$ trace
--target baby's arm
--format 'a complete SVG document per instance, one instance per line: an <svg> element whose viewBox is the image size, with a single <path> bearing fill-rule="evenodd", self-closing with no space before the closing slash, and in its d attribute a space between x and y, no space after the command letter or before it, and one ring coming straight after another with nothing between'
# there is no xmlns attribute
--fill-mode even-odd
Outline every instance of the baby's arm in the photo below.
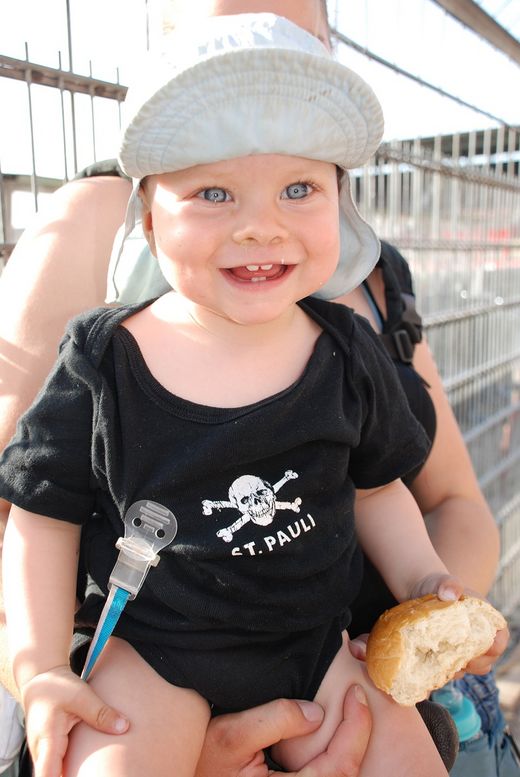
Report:
<svg viewBox="0 0 520 777"><path fill-rule="evenodd" d="M3 558L3 582L9 642L15 679L20 690L25 711L28 742L35 765L35 777L59 777L70 730L79 719L105 731L122 732L129 724L100 701L92 691L69 669L69 654L74 618L77 568L81 526L33 514L13 506L6 531Z"/></svg>
<svg viewBox="0 0 520 777"><path fill-rule="evenodd" d="M463 587L457 579L451 576L447 568L436 552L429 538L422 515L412 495L399 479L379 488L357 491L355 507L356 528L359 540L365 552L382 576L397 600L401 601L434 592L443 600L458 599L463 592Z"/></svg>

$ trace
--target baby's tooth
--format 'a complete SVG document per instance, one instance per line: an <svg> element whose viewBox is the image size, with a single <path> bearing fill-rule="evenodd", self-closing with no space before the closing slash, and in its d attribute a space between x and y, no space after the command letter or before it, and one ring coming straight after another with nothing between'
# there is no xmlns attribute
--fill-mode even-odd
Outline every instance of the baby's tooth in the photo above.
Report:
<svg viewBox="0 0 520 777"><path fill-rule="evenodd" d="M246 269L252 272L258 271L259 267L259 265L248 265L247 264Z"/></svg>
<svg viewBox="0 0 520 777"><path fill-rule="evenodd" d="M261 265L260 268L265 271L268 271L272 269L273 265L271 264L267 265Z"/></svg>

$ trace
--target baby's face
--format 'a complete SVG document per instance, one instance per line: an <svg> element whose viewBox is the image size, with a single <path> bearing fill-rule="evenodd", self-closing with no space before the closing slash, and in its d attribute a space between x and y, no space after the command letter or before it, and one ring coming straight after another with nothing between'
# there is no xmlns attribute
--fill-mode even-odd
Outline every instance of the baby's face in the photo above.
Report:
<svg viewBox="0 0 520 777"><path fill-rule="evenodd" d="M297 301L319 289L333 275L339 255L338 190L336 168L333 164L284 155L256 155L194 167L176 172L150 176L144 183L144 228L164 274L174 289L192 302L238 323L251 324L271 321L282 315Z"/></svg>

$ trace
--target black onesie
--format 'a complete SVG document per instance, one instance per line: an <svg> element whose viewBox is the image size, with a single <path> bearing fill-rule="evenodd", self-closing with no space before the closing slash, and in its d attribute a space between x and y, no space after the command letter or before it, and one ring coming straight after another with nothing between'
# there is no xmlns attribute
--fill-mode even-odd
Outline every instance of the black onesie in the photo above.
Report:
<svg viewBox="0 0 520 777"><path fill-rule="evenodd" d="M15 436L0 461L0 496L27 510L82 525L82 558L88 580L85 597L77 615L77 631L91 634L106 598L108 577L117 557L116 538L122 535L122 517L132 503L147 498L171 508L180 524L176 539L150 574L136 599L128 603L114 633L126 639L167 681L196 690L220 710L241 710L278 697L312 698L341 642L341 632L350 622L350 604L358 592L362 574L352 512L355 487L374 488L406 474L424 460L430 444L410 411L393 366L367 322L341 305L308 299L300 305L324 329L302 376L286 390L249 406L223 409L199 405L172 395L152 377L131 334L119 324L143 305L89 312L73 321L62 343L59 360L36 401L20 421Z"/></svg>

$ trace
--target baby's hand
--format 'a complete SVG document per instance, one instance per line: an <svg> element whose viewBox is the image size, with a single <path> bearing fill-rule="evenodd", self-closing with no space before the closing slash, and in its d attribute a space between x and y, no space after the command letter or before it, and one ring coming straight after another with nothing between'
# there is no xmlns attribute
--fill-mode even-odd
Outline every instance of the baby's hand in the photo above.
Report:
<svg viewBox="0 0 520 777"><path fill-rule="evenodd" d="M81 720L96 729L111 734L124 733L128 728L129 722L112 708L102 702L92 689L66 666L60 666L35 676L22 688L22 697L24 709L28 744L34 763L34 777L60 777L62 770L62 764L68 745L68 735L75 724Z"/></svg>
<svg viewBox="0 0 520 777"><path fill-rule="evenodd" d="M442 573L437 573L428 575L417 582L413 588L411 593L410 598L416 598L428 594L435 594L440 599L444 601L456 601L465 593L476 595L466 589L458 579L448 574Z"/></svg>

